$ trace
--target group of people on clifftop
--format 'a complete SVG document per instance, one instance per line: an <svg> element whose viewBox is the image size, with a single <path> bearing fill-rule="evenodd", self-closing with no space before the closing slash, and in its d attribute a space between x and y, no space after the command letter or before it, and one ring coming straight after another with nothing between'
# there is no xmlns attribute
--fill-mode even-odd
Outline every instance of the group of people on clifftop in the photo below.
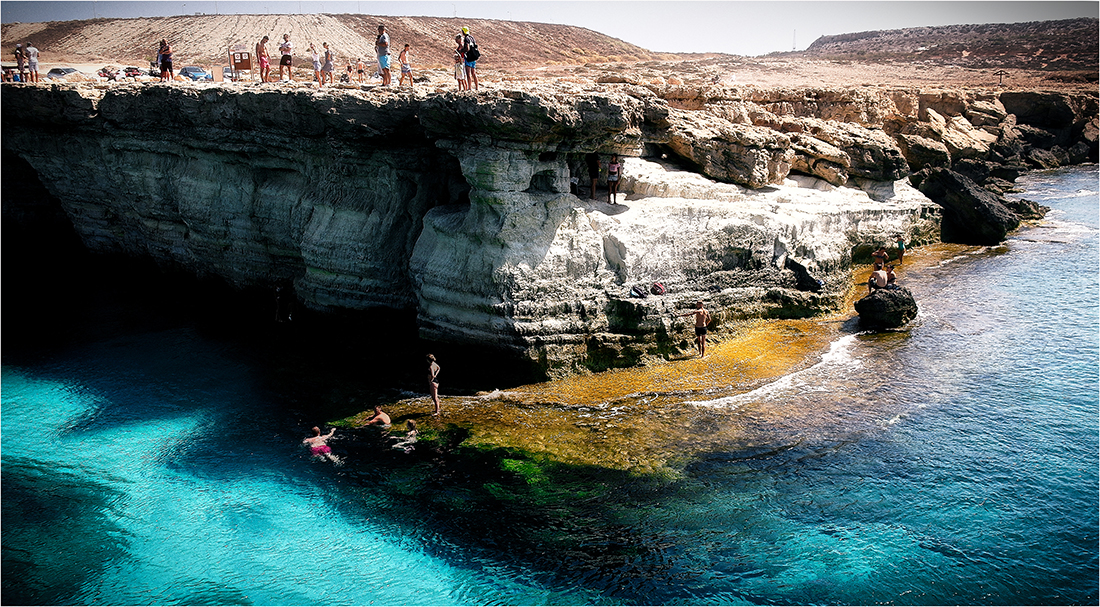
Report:
<svg viewBox="0 0 1100 607"><path fill-rule="evenodd" d="M18 82L28 83L27 82L35 83L39 82L39 74L38 70L39 56L39 50L29 42L25 44L17 44L14 53L17 66L16 74L9 75L7 70L5 70L5 80L18 78Z"/></svg>
<svg viewBox="0 0 1100 607"><path fill-rule="evenodd" d="M461 33L454 37L456 47L452 50L455 67L455 76L459 90L477 90L479 86L476 69L476 64L481 52L468 27L462 27ZM270 37L264 36L255 46L255 54L261 82L283 81L284 70L288 80L293 82L293 45L288 34L283 34L283 41L279 47L280 57L278 80L272 78L270 72L270 56L267 46ZM334 84L336 56L328 42L322 42L323 50L318 50L312 42L308 47L314 74L314 81L323 87L325 83ZM383 87L392 86L391 60L392 46L390 36L384 24L378 24L375 45L377 71L375 75L381 78ZM404 85L406 80L411 88L414 84L410 44L406 43L399 54L400 75L397 87ZM346 66L346 72L339 80L349 83L355 80L362 85L367 69L362 58L357 58L354 64L349 60Z"/></svg>

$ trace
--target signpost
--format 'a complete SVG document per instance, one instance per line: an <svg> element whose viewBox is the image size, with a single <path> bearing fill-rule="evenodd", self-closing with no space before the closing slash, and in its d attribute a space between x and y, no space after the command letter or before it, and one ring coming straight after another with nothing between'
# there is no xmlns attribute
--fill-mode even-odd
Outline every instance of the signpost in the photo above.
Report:
<svg viewBox="0 0 1100 607"><path fill-rule="evenodd" d="M246 50L246 46L242 44L237 44L229 48L229 55L234 75L234 79L240 79L240 71L248 70L251 81L253 77L251 58L251 54Z"/></svg>

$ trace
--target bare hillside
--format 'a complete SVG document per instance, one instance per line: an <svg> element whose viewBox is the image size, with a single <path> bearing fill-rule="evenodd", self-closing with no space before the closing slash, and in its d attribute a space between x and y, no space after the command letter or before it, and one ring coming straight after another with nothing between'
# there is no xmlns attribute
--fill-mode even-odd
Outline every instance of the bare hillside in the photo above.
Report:
<svg viewBox="0 0 1100 607"><path fill-rule="evenodd" d="M239 43L250 49L266 34L272 41L268 49L274 54L283 33L290 33L299 63L308 58L307 47L312 42L319 48L326 41L338 54L339 62L373 57L377 24L385 23L396 49L410 43L416 65L424 67L449 67L454 37L463 25L469 27L482 52L481 63L487 67L546 65L572 65L595 62L673 59L678 55L660 54L584 28L554 24L472 19L315 14L311 15L213 15L126 19L104 19L3 25L0 29L0 50L9 58L17 43L32 41L41 52L43 62L105 63L146 65L155 58L158 40L166 37L174 46L177 65L194 64L208 66L225 64L229 47Z"/></svg>
<svg viewBox="0 0 1100 607"><path fill-rule="evenodd" d="M1094 18L1005 24L962 25L862 32L820 37L801 55L818 58L876 61L887 60L926 61L955 64L963 67L1044 70L1096 70L1098 62L1099 20Z"/></svg>

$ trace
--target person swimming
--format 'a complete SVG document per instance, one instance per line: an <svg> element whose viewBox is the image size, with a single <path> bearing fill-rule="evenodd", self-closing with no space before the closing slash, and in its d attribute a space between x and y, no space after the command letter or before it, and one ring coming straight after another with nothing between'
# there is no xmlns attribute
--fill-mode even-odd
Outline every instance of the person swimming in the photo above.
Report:
<svg viewBox="0 0 1100 607"><path fill-rule="evenodd" d="M301 443L310 448L311 456L324 458L335 463L340 463L339 458L332 454L331 446L327 445L327 441L333 437L336 428L332 428L328 434L322 435L320 429L316 426L312 428L313 436L305 438Z"/></svg>
<svg viewBox="0 0 1100 607"><path fill-rule="evenodd" d="M407 423L408 430L404 438L397 441L392 447L394 449L399 449L407 453L411 452L414 448L413 445L417 442L418 432L417 426L415 420L409 420Z"/></svg>

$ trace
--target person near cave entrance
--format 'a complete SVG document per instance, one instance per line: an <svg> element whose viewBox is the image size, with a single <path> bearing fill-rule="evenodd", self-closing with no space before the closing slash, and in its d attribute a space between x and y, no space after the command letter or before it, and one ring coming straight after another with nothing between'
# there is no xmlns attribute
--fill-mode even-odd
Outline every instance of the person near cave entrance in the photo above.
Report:
<svg viewBox="0 0 1100 607"><path fill-rule="evenodd" d="M429 392L433 401L434 409L433 415L436 416L440 415L440 401L438 391L439 384L438 379L440 371L440 367L437 363L434 355L428 353L427 358L429 365Z"/></svg>
<svg viewBox="0 0 1100 607"><path fill-rule="evenodd" d="M600 164L598 153L593 152L585 155L585 159L591 184L590 191L590 200L596 200L596 189L598 181Z"/></svg>
<svg viewBox="0 0 1100 607"><path fill-rule="evenodd" d="M618 188L621 176L621 171L622 167L618 155L612 154L608 167L608 175L607 179L608 187L608 202L611 204L617 204L617 198Z"/></svg>

